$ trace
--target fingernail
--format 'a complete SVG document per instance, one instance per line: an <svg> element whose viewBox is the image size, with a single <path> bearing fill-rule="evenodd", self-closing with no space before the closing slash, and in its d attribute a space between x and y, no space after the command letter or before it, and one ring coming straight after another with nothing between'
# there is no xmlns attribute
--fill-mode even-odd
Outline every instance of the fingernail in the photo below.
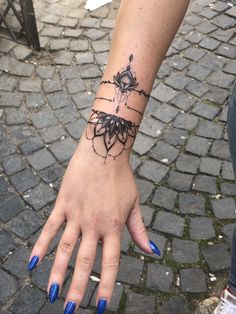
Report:
<svg viewBox="0 0 236 314"><path fill-rule="evenodd" d="M58 296L59 290L59 285L56 283L55 283L51 285L49 293L49 300L52 305L56 300Z"/></svg>
<svg viewBox="0 0 236 314"><path fill-rule="evenodd" d="M30 271L34 270L38 263L39 259L39 257L37 256L33 256L30 261L28 265L28 270Z"/></svg>
<svg viewBox="0 0 236 314"><path fill-rule="evenodd" d="M103 314L105 311L107 303L106 299L103 298L99 300L97 307L97 314Z"/></svg>
<svg viewBox="0 0 236 314"><path fill-rule="evenodd" d="M71 301L67 303L64 311L64 314L73 314L75 310L76 306L76 303L72 301Z"/></svg>
<svg viewBox="0 0 236 314"><path fill-rule="evenodd" d="M159 249L154 242L150 240L149 243L151 250L152 248L153 253L158 254L156 255L161 256L161 253Z"/></svg>

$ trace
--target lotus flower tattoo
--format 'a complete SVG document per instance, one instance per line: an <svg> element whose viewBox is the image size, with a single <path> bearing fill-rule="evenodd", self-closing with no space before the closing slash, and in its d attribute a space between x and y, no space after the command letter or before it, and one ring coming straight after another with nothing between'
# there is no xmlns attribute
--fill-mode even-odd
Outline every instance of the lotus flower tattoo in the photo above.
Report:
<svg viewBox="0 0 236 314"><path fill-rule="evenodd" d="M116 113L118 113L120 109L120 106L123 105L127 107L127 109L130 109L137 112L141 115L142 115L142 113L136 109L132 107L127 104L128 98L131 93L131 92L135 92L147 98L149 98L149 94L143 90L138 90L137 88L139 84L137 81L136 74L131 64L133 60L133 55L132 53L129 57L129 63L123 68L115 75L113 77L113 82L109 80L105 80L101 81L101 84L114 84L115 86L115 96L112 100L112 98L100 97L96 97L96 99L105 100L116 104L117 105L116 109Z"/></svg>
<svg viewBox="0 0 236 314"><path fill-rule="evenodd" d="M124 152L123 151L131 148L137 133L138 126L132 122L124 119L115 115L106 113L98 110L93 110L88 122L86 130L86 136L88 140L92 140L92 145L95 153L102 157L106 160L108 156L115 159ZM90 125L93 125L92 129Z"/></svg>

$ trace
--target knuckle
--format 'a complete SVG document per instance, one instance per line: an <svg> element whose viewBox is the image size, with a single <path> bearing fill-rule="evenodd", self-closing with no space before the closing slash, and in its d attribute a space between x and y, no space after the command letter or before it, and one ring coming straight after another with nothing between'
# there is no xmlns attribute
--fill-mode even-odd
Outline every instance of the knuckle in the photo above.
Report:
<svg viewBox="0 0 236 314"><path fill-rule="evenodd" d="M71 299L77 301L78 304L82 299L83 295L82 291L74 287L71 287L68 293L68 299Z"/></svg>
<svg viewBox="0 0 236 314"><path fill-rule="evenodd" d="M86 271L86 272L91 270L93 265L93 261L92 261L91 257L85 255L83 256L79 256L77 260L77 265L82 271Z"/></svg>
<svg viewBox="0 0 236 314"><path fill-rule="evenodd" d="M61 241L59 244L59 246L60 250L61 250L66 253L72 253L74 248L72 244L68 242L64 241Z"/></svg>
<svg viewBox="0 0 236 314"><path fill-rule="evenodd" d="M110 269L114 269L114 270L118 269L119 265L119 257L117 256L112 256L110 257L104 257L104 260L102 262L102 267L106 268L105 269L109 268Z"/></svg>
<svg viewBox="0 0 236 314"><path fill-rule="evenodd" d="M121 233L123 230L124 226L124 222L118 219L113 219L110 224L111 228L112 231L118 233L116 232Z"/></svg>

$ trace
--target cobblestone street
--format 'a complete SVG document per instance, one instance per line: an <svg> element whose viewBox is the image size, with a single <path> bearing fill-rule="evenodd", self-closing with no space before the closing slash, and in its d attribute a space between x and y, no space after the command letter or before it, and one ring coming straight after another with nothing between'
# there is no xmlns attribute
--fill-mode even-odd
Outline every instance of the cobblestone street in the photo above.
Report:
<svg viewBox="0 0 236 314"><path fill-rule="evenodd" d="M236 192L227 139L226 120L229 96L235 79L236 69L236 1L193 0L183 23L158 73L145 115L133 148L132 163L140 193L144 219L151 238L161 250L161 257L144 255L132 242L126 229L124 233L120 267L113 297L108 313L129 314L141 313L146 314L204 314L196 311L201 301L213 296L218 297L227 280L230 262L230 241L236 218L235 196ZM0 39L0 285L0 314L20 313L35 314L62 313L63 305L73 272L75 255L70 264L61 297L53 306L48 303L46 291L47 282L54 256L55 249L61 234L53 241L43 263L29 276L27 269L28 258L32 247L53 206L64 172L82 134L108 55L111 35L119 5L117 0L93 12L84 9L84 0L43 0L34 2L42 50L38 52L5 39ZM97 281L93 277L99 277L100 271L101 248L99 246L91 280L79 312L83 314L95 313L95 300Z"/></svg>

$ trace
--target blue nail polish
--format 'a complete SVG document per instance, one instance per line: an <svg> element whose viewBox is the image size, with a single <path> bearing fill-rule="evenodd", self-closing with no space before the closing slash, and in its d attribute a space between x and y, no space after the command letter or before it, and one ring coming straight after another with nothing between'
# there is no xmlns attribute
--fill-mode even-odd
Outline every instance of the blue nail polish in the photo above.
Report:
<svg viewBox="0 0 236 314"><path fill-rule="evenodd" d="M99 300L97 307L97 314L103 314L105 311L107 303L106 299L103 298Z"/></svg>
<svg viewBox="0 0 236 314"><path fill-rule="evenodd" d="M154 242L150 240L149 243L151 250L152 248L153 253L158 254L156 255L161 256L161 253L159 249Z"/></svg>
<svg viewBox="0 0 236 314"><path fill-rule="evenodd" d="M57 283L53 283L50 288L49 295L49 300L52 305L56 300L58 296L59 290L59 285Z"/></svg>
<svg viewBox="0 0 236 314"><path fill-rule="evenodd" d="M76 303L72 301L71 301L67 303L64 311L64 314L73 314L75 310L76 306Z"/></svg>
<svg viewBox="0 0 236 314"><path fill-rule="evenodd" d="M37 256L33 256L30 261L28 265L28 270L30 271L34 270L38 263L39 259L39 257Z"/></svg>

